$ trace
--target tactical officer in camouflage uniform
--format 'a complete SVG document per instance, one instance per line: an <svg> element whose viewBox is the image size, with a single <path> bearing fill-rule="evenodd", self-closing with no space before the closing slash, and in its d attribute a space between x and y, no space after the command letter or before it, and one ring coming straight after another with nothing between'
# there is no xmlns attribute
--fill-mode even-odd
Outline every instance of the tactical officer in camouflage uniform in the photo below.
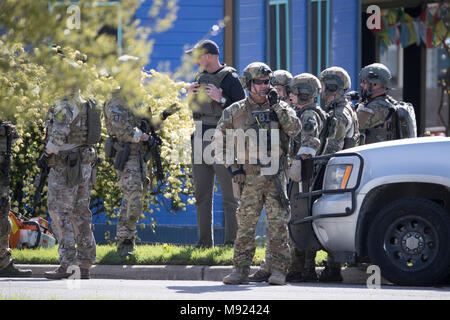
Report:
<svg viewBox="0 0 450 320"><path fill-rule="evenodd" d="M9 122L0 120L0 277L27 277L31 276L31 271L17 269L11 258L11 251L9 247L9 238L11 230L11 224L8 216L10 211L9 190L10 166L11 146L13 142L19 138L18 133L14 125Z"/></svg>
<svg viewBox="0 0 450 320"><path fill-rule="evenodd" d="M233 245L236 235L237 226L236 217L236 211L238 203L234 196L230 173L223 164L208 164L203 161L203 151L210 146L210 137L204 140L205 132L215 128L222 114L223 109L235 102L245 98L245 94L235 69L219 62L219 49L216 43L210 40L206 40L199 43L191 50L186 52L193 55L201 72L195 76L195 81L188 87L189 105L193 111L193 116L196 123L195 131L192 137L193 163L193 173L196 203L198 231L199 238L196 247L210 247L214 245L213 232L213 217L212 210L215 176L220 187L224 212L224 245ZM201 159L197 160L196 154L200 154ZM202 143L196 148L198 139Z"/></svg>
<svg viewBox="0 0 450 320"><path fill-rule="evenodd" d="M359 145L359 128L357 116L353 109L350 101L348 101L344 94L351 86L351 81L347 72L342 67L331 67L322 71L319 76L322 86L322 92L321 97L325 105L325 111L328 112L330 119L329 123L330 125L327 129L327 133L328 139L323 154L330 154L335 153L341 150L353 147ZM340 264L334 261L332 254L329 254L326 267L319 277L319 282L341 282L342 278L340 271Z"/></svg>
<svg viewBox="0 0 450 320"><path fill-rule="evenodd" d="M60 266L56 270L45 273L45 278L56 279L68 278L71 274L68 270L68 266L79 265L81 279L90 279L89 269L96 259L96 245L92 229L92 214L89 208L90 192L95 179L95 167L97 160L97 153L94 146L100 138L101 128L100 112L92 100L85 100L80 94L79 90L72 90L71 94L57 101L50 109L46 124L47 133L45 150L38 162L39 167L49 166L48 185L48 210L59 241L58 249Z"/></svg>
<svg viewBox="0 0 450 320"><path fill-rule="evenodd" d="M291 103L290 101L290 97L289 84L293 77L291 73L285 70L277 70L273 72L273 76L271 80L272 85L277 91L279 99L289 104Z"/></svg>
<svg viewBox="0 0 450 320"><path fill-rule="evenodd" d="M284 285L290 258L287 225L290 218L289 208L283 207L282 203L283 199L287 200L286 189L286 177L282 166L277 166L272 176L266 175L260 154L253 153L250 147L252 141L246 140L244 150L239 150L239 144L236 146L225 139L228 129L235 133L262 129L280 132L278 141L271 141L270 155L274 154L281 164L287 153L290 138L297 135L301 129L301 125L292 108L282 101L278 101L276 90L269 91L272 72L266 64L256 61L245 68L241 80L244 86L249 92L249 96L225 109L218 124L214 141L221 142L225 156L231 152L244 161L235 161L230 165L233 176L233 181L241 186L240 204L237 213L238 229L234 247L233 272L222 280L226 284L235 284L248 283L248 278L250 267L255 251L255 233L257 223L264 205L266 209L267 246L264 266L265 270L260 271L270 273L269 284Z"/></svg>
<svg viewBox="0 0 450 320"><path fill-rule="evenodd" d="M347 72L342 67L331 67L320 72L319 79L322 84L322 96L325 106L324 110L329 114L330 118L337 120L329 122L336 126L327 129L329 138L323 154L329 154L337 152L341 150L353 147L359 145L359 128L357 116L353 109L350 101L346 98L345 93L351 86L351 81Z"/></svg>
<svg viewBox="0 0 450 320"><path fill-rule="evenodd" d="M327 115L317 104L317 99L320 95L321 89L320 81L312 74L304 73L294 77L290 84L290 97L293 105L302 124L302 133L293 139L292 158L299 157L304 160L312 157L321 155L325 145L326 139L323 132ZM317 281L317 276L315 272L315 260L316 252L300 250L291 242L291 264L287 278L287 281L298 282ZM305 205L307 205L307 199L298 199L294 196L300 192L300 186L298 182L291 181L288 188L290 195L291 208L293 213L299 210L305 210ZM304 180L301 190L307 191L309 187Z"/></svg>
<svg viewBox="0 0 450 320"><path fill-rule="evenodd" d="M363 68L360 73L361 83L361 94L363 101L358 105L357 114L361 133L365 144L398 139L397 132L397 124L394 120L393 113L394 105L396 101L391 97L387 95L390 84L391 74L389 69L384 65L380 63L374 63Z"/></svg>
<svg viewBox="0 0 450 320"><path fill-rule="evenodd" d="M117 90L113 95L112 99L108 100L104 106L104 114L105 122L108 134L110 136L105 144L105 154L108 149L106 156L110 161L114 161L114 165L118 179L118 184L123 196L119 214L119 219L116 232L117 242L117 250L122 257L132 254L135 245L136 229L136 224L142 212L142 198L147 182L147 167L144 161L144 156L148 148L145 142L152 138L151 136L141 130L142 118L135 115L129 107L124 99L120 94L121 90Z"/></svg>

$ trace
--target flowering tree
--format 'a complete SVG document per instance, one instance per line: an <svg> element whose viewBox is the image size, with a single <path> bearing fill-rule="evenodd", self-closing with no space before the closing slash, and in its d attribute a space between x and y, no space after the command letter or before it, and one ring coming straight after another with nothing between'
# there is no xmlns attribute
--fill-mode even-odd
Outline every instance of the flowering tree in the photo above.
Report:
<svg viewBox="0 0 450 320"><path fill-rule="evenodd" d="M159 189L159 197L153 192L147 193L146 200L158 206L164 198L176 209L184 208L185 204L180 197L181 194L192 195L192 186L190 179L190 161L182 161L190 152L185 138L190 136L193 130L193 124L187 104L183 97L186 90L187 83L174 81L169 75L153 71L143 72L143 68L148 62L152 46L151 31L161 32L169 28L176 17L177 8L175 0L155 0L148 16L155 25L143 27L133 18L140 0L104 1L79 0L74 6L73 2L17 0L0 0L0 119L13 121L21 138L13 145L11 164L11 188L12 208L21 212L29 211L35 191L34 178L38 172L36 162L44 147L43 143L46 116L50 107L56 99L75 87L79 88L83 96L93 98L97 101L97 107L101 108L113 91L120 85L130 105L144 105L149 107L137 109L137 113L152 118L174 103L181 109L162 123L156 123L163 141L161 156L166 177L163 189ZM107 161L101 161L97 171L97 181L92 192L93 203L99 203L108 215L112 215L121 202L114 169ZM46 211L46 197L44 196L33 215L43 215ZM99 156L104 159L103 144L107 132L103 125L102 140L98 147ZM120 63L118 58L125 55L134 57L130 63ZM156 177L152 176L152 191L157 184Z"/></svg>

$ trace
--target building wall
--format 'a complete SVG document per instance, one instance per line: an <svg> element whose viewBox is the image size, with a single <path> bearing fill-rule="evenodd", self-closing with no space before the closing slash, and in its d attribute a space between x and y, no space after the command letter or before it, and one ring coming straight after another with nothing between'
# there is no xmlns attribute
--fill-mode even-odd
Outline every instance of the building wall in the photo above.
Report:
<svg viewBox="0 0 450 320"><path fill-rule="evenodd" d="M223 19L223 0L179 0L177 4L179 8L177 14L177 18L172 27L165 32L152 34L151 37L154 41L153 51L150 57L150 62L147 68L152 68L161 71L175 71L181 64L181 58L186 48L194 45L200 40L206 36L213 26ZM155 0L145 0L136 13L136 19L140 19L142 26L147 26L152 27L156 22L148 17L148 13L154 1ZM217 35L209 38L214 41L223 49L223 31Z"/></svg>
<svg viewBox="0 0 450 320"><path fill-rule="evenodd" d="M236 0L235 19L237 22L235 28L235 42L236 46L235 51L235 67L241 72L249 63L257 61L268 62L266 43L267 29L266 25L267 17L267 9L268 1L258 0ZM290 71L294 74L298 74L307 71L307 23L306 0L290 0L290 15L291 27L290 31L291 37L291 62Z"/></svg>
<svg viewBox="0 0 450 320"><path fill-rule="evenodd" d="M235 19L237 23L235 31L235 67L240 74L246 66L252 62L258 61L265 62L266 60L265 43L266 35L266 28L265 24L266 18L266 1L262 0L236 0Z"/></svg>
<svg viewBox="0 0 450 320"><path fill-rule="evenodd" d="M192 46L207 35L213 25L217 24L224 16L224 2L229 0L179 0L177 18L172 28L161 34L153 34L154 45L150 63L147 67L162 71L175 71L180 64L186 46ZM234 0L234 66L240 74L249 63L256 61L267 62L267 29L266 25L268 0ZM358 43L359 39L358 28L360 9L358 0L331 0L331 28L330 65L336 65L345 68L349 73L352 79L352 87L356 88L358 70L359 48ZM291 24L290 35L291 61L290 72L295 75L308 71L308 16L307 12L308 4L311 0L290 0L290 20ZM166 211L162 207L160 212L155 212L152 216L156 221L158 225L173 225L196 226L196 211L194 205L189 205L186 212L175 213ZM220 229L223 225L223 211L220 191L214 195L214 227ZM146 16L154 0L146 0L138 10L136 18L141 20L141 25L152 26L153 22ZM221 31L218 35L209 38L217 42L223 54L224 36ZM195 229L193 229L191 237L188 243L195 242Z"/></svg>
<svg viewBox="0 0 450 320"><path fill-rule="evenodd" d="M181 58L186 47L192 46L207 35L213 25L217 24L224 17L224 0L179 0L177 18L173 26L168 31L158 34L152 34L151 38L155 41L148 68L152 68L163 71L174 71L181 63ZM235 67L241 72L249 63L256 61L267 62L266 36L267 36L266 20L268 0L235 0L235 22L234 41L235 45L234 54ZM352 87L356 88L359 65L359 37L358 30L360 22L359 17L359 5L358 0L331 0L331 30L330 65L336 65L345 68L349 73L352 79ZM297 74L308 71L308 29L307 4L309 0L290 0L291 39L291 63L290 70L293 74ZM136 18L141 20L141 25L151 26L155 23L146 16L154 0L145 0L137 12ZM217 35L209 38L216 41L223 52L224 39L222 31Z"/></svg>
<svg viewBox="0 0 450 320"><path fill-rule="evenodd" d="M331 0L331 33L330 56L330 66L336 65L345 68L348 72L352 79L352 86L355 90L359 69L359 32L359 5L358 0ZM236 67L240 71L251 62L258 61L267 62L267 46L266 7L269 1L255 0L237 0L235 18L237 22L235 34L235 41L236 45L235 54ZM308 0L290 0L291 39L291 63L290 70L293 75L308 71L308 21L307 10Z"/></svg>
<svg viewBox="0 0 450 320"><path fill-rule="evenodd" d="M307 69L307 46L308 42L307 29L308 24L307 15L307 0L293 0L290 2L291 6L290 10L291 12L291 19L292 23L291 32L291 73L294 75L309 71Z"/></svg>
<svg viewBox="0 0 450 320"><path fill-rule="evenodd" d="M358 0L333 0L331 4L331 17L332 21L331 26L331 47L330 66L339 66L345 69L350 75L352 82L352 87L355 91L358 86L358 78L359 68L358 64L359 58L359 49L358 44L360 40L358 31L359 27L359 18L360 14L359 10Z"/></svg>

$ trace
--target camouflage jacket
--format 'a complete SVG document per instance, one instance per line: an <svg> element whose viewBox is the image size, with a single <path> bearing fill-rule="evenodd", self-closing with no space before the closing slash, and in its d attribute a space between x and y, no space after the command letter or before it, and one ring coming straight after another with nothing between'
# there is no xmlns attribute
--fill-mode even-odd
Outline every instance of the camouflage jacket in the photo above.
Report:
<svg viewBox="0 0 450 320"><path fill-rule="evenodd" d="M360 131L365 135L365 143L372 143L395 139L395 123L389 124L391 122L393 113L395 108L391 100L386 95L382 95L370 100L359 104L357 110Z"/></svg>
<svg viewBox="0 0 450 320"><path fill-rule="evenodd" d="M81 122L79 115L83 110L83 105L86 101L79 93L75 93L57 101L50 109L48 114L46 123L47 133L47 138L46 149L52 153L57 154L61 151L68 151L80 146L81 146L81 143L73 142L71 138L72 133L87 131L86 124Z"/></svg>
<svg viewBox="0 0 450 320"><path fill-rule="evenodd" d="M351 103L343 96L333 101L327 105L326 110L333 121L328 122L335 125L333 128L328 128L328 139L327 144L323 153L328 154L334 153L349 147L353 146L352 144L358 145L359 141L359 130L358 119L356 113L353 109ZM348 141L352 142L347 143Z"/></svg>
<svg viewBox="0 0 450 320"><path fill-rule="evenodd" d="M127 106L126 102L122 98L114 97L106 102L104 106L104 113L106 128L109 135L117 138L119 141L133 143L139 143L143 133L140 127L141 121L142 119L134 114Z"/></svg>
<svg viewBox="0 0 450 320"><path fill-rule="evenodd" d="M249 97L234 103L224 110L222 116L219 120L214 138L214 144L220 143L223 151L222 159L226 159L227 153L235 155L233 164L245 162L245 164L251 163L255 158L259 159L259 154L254 154L258 151L251 148L249 142L249 129L259 128L268 130L269 139L271 134L270 129L279 129L279 141L267 141L268 148L269 147L277 144L280 157L284 154L287 154L289 149L289 137L294 137L299 134L301 128L301 124L294 110L287 104L281 101L271 108L267 101L261 105L256 103ZM234 134L241 132L245 134L245 146L244 150L240 150L236 136L230 136L234 139L233 143L227 143L227 132L230 128ZM264 117L268 121L260 121L257 115L258 113ZM258 148L261 148L261 142L258 137ZM227 160L226 165L230 165Z"/></svg>
<svg viewBox="0 0 450 320"><path fill-rule="evenodd" d="M314 103L302 107L306 109L303 110L296 108L297 115L302 125L302 130L300 134L296 136L293 140L293 147L291 151L291 156L294 157L298 154L305 154L313 156L319 155L322 143L321 139L321 135L324 125L324 116L321 117L318 112L325 113L321 108Z"/></svg>

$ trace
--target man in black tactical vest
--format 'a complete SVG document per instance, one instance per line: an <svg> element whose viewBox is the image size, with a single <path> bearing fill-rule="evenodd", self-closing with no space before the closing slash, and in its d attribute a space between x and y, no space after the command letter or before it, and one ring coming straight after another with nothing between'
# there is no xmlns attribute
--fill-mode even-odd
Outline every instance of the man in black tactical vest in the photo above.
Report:
<svg viewBox="0 0 450 320"><path fill-rule="evenodd" d="M238 204L233 194L231 175L227 168L222 164L207 164L203 158L203 152L210 144L216 125L222 114L223 109L235 102L245 98L245 94L235 69L219 62L219 49L216 43L210 40L205 40L198 43L193 49L186 51L186 53L192 55L195 60L200 71L195 77L194 81L188 88L189 105L193 111L193 115L195 122L195 131L192 137L193 173L196 202L198 231L199 239L196 247L209 247L214 246L212 206L213 199L214 177L216 176L221 190L224 213L224 245L233 245L236 236L237 226L235 214ZM212 133L208 135L207 131Z"/></svg>

